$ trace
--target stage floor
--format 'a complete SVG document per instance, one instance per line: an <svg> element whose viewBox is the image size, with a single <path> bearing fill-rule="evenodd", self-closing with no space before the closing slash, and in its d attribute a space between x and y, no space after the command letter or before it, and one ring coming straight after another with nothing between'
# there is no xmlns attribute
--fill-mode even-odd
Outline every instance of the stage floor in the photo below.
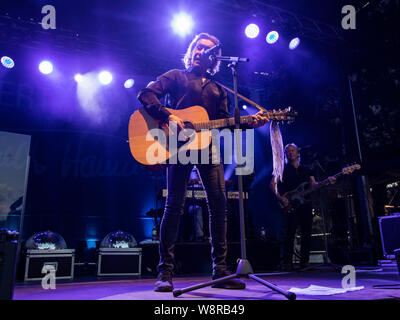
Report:
<svg viewBox="0 0 400 320"><path fill-rule="evenodd" d="M102 279L86 277L87 278L77 278L72 281L58 281L54 290L44 290L40 282L30 283L17 283L14 292L14 300L286 300L285 297L250 279L242 278L247 286L245 290L230 290L207 287L183 294L175 299L172 293L159 293L153 291L154 278L130 278L118 279L112 278ZM400 288L400 278L397 272L375 271L379 268L359 268L356 274L356 287L364 286L364 289L340 294L314 296L297 294L297 300L374 300L389 299L400 300L400 291L395 289L373 288L377 285L393 285L398 284L397 288ZM335 288L342 288L342 280L345 275L330 269L317 269L301 272L264 274L259 277L289 291L292 287L305 288L314 285ZM209 281L210 277L203 275L183 276L174 278L174 287L179 289Z"/></svg>

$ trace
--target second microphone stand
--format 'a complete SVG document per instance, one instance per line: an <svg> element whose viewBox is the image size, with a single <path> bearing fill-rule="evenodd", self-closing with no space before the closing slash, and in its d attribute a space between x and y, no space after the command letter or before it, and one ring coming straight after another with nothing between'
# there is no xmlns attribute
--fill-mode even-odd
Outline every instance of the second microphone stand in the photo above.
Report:
<svg viewBox="0 0 400 320"><path fill-rule="evenodd" d="M237 174L238 179L239 195L240 232L241 236L241 259L238 259L238 265L235 274L230 275L214 280L182 289L177 289L172 292L175 298L187 292L192 291L217 284L226 282L235 278L239 278L244 277L249 278L283 295L290 300L296 300L296 295L260 278L256 275L254 273L250 263L247 259L246 254L246 245L245 228L244 217L243 194L243 182L241 174ZM240 129L240 113L238 103L237 72L238 62L248 62L250 59L235 57L214 56L211 58L223 61L227 61L232 71L234 90L235 114L234 113L235 123L235 129ZM237 152L241 151L241 145L240 147L241 139L236 138L237 145ZM241 133L239 130L235 130L235 135L240 135ZM238 155L236 159L240 159Z"/></svg>

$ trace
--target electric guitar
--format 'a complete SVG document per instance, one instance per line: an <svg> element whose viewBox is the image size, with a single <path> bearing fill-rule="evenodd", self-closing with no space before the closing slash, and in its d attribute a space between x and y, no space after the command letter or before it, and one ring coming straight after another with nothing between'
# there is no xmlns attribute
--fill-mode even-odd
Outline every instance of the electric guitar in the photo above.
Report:
<svg viewBox="0 0 400 320"><path fill-rule="evenodd" d="M175 156L182 150L201 150L206 148L210 145L212 138L212 134L211 129L217 129L235 126L235 120L233 117L214 120L209 120L207 110L200 106L193 106L187 108L178 110L166 108L171 114L179 117L183 120L185 128L181 131L177 130L173 130L165 123L154 119L143 107L135 111L130 118L128 132L129 130L129 142L130 150L134 158L140 163L144 165L151 166L163 164L167 164L168 160ZM271 120L292 122L298 113L289 107L282 110L274 110L263 113ZM240 124L252 123L252 116L240 116ZM172 140L173 145L170 145Z"/></svg>
<svg viewBox="0 0 400 320"><path fill-rule="evenodd" d="M329 179L327 178L316 185L312 186L310 182L305 182L301 184L295 189L291 191L287 192L283 196L289 200L289 204L285 207L280 201L279 204L281 208L284 213L291 213L295 211L300 205L310 202L311 200L309 197L309 195L317 190L330 184ZM333 177L337 178L343 175L351 174L356 170L358 170L362 167L358 164L353 164L355 165L348 166L342 169L342 171L334 175Z"/></svg>

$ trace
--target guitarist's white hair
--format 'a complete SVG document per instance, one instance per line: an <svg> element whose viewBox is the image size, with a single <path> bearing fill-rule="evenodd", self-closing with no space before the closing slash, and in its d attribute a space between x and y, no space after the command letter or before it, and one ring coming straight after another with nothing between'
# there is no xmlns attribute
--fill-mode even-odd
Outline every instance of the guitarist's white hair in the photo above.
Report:
<svg viewBox="0 0 400 320"><path fill-rule="evenodd" d="M294 143L290 143L286 145L284 149L285 159L285 163L288 163L288 160L286 155L288 147L291 146L295 147L298 153L298 162L300 165L300 161L301 159L299 147L295 144Z"/></svg>
<svg viewBox="0 0 400 320"><path fill-rule="evenodd" d="M195 37L190 44L182 60L184 64L186 69L189 69L192 65L192 57L193 51L198 41L202 39L207 39L211 41L217 46L220 42L216 37L207 33L201 33L195 36ZM209 71L211 75L213 75L219 71L220 63L220 61L216 60L215 60L212 65ZM221 48L217 54L221 54Z"/></svg>

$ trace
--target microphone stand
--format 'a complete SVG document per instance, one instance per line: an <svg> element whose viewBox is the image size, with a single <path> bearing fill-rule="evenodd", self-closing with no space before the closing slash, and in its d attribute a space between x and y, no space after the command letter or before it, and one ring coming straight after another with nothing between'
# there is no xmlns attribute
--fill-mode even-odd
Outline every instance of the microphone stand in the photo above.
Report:
<svg viewBox="0 0 400 320"><path fill-rule="evenodd" d="M283 295L290 300L296 300L296 295L258 277L254 273L250 263L247 259L246 254L246 247L245 226L244 217L243 194L243 184L242 175L237 174L238 179L239 195L240 232L241 236L241 259L238 259L238 264L236 273L231 275L197 285L192 286L182 289L173 290L173 296L177 297L184 293L231 280L235 278L245 277L250 278L275 291ZM235 109L234 113L235 125L235 129L240 129L240 113L238 103L237 72L238 62L249 62L248 58L217 56L214 55L209 58L221 61L225 61L229 62L228 68L231 68L232 72L234 88L234 97ZM240 144L242 140L237 138L241 133L239 130L235 130L237 146L237 154L241 149ZM240 159L238 155L236 159Z"/></svg>

